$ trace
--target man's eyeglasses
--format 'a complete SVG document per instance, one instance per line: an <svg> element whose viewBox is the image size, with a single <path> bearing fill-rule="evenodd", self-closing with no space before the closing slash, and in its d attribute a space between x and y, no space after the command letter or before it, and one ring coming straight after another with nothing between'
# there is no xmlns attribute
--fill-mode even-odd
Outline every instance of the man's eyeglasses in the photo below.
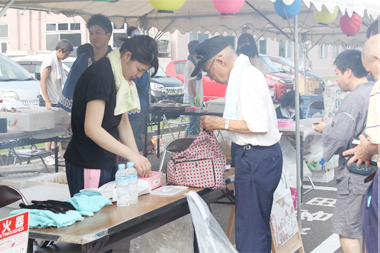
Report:
<svg viewBox="0 0 380 253"><path fill-rule="evenodd" d="M207 69L209 70L202 70L207 73L207 76L211 75L209 73L209 72L211 69L216 59L217 58L214 58L209 68Z"/></svg>

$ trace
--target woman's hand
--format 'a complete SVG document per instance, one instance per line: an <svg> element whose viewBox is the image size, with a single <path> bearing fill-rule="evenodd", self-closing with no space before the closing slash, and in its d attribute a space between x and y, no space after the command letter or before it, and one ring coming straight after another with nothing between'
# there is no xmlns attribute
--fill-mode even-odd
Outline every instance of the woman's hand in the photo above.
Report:
<svg viewBox="0 0 380 253"><path fill-rule="evenodd" d="M129 160L134 163L134 166L137 172L140 177L151 177L151 164L147 158L139 154L136 154L133 159Z"/></svg>

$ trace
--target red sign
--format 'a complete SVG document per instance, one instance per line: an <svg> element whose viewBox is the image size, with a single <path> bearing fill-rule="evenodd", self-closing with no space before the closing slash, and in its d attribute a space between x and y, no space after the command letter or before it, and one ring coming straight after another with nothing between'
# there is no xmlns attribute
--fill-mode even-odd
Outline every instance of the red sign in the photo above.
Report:
<svg viewBox="0 0 380 253"><path fill-rule="evenodd" d="M29 223L29 214L30 213L26 212L21 214L0 220L0 252L5 253L16 253L27 252L28 241Z"/></svg>

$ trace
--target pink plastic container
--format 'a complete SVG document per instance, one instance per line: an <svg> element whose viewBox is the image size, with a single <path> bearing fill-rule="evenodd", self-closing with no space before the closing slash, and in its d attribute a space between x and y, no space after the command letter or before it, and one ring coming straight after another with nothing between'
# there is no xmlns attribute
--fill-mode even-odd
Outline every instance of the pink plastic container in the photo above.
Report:
<svg viewBox="0 0 380 253"><path fill-rule="evenodd" d="M291 119L278 119L278 127L280 128L293 127L293 122L295 122Z"/></svg>
<svg viewBox="0 0 380 253"><path fill-rule="evenodd" d="M152 176L148 178L145 178L139 177L139 179L142 179L148 182L151 187L151 190L153 190L161 186L162 184L162 172L154 171L152 171Z"/></svg>

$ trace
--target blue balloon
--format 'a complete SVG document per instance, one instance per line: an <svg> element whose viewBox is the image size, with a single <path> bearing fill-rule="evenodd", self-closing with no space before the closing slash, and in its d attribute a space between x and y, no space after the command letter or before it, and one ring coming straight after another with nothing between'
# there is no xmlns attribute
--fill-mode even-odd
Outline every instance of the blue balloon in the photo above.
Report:
<svg viewBox="0 0 380 253"><path fill-rule="evenodd" d="M290 5L283 4L284 6L284 9L283 7L281 2L283 1L281 0L276 0L276 2L274 2L274 7L277 14L283 18L287 18L286 17L287 14L288 18L291 18L295 16L300 12L302 4L302 0L294 0L294 2ZM285 8L286 14L286 16L284 10Z"/></svg>

